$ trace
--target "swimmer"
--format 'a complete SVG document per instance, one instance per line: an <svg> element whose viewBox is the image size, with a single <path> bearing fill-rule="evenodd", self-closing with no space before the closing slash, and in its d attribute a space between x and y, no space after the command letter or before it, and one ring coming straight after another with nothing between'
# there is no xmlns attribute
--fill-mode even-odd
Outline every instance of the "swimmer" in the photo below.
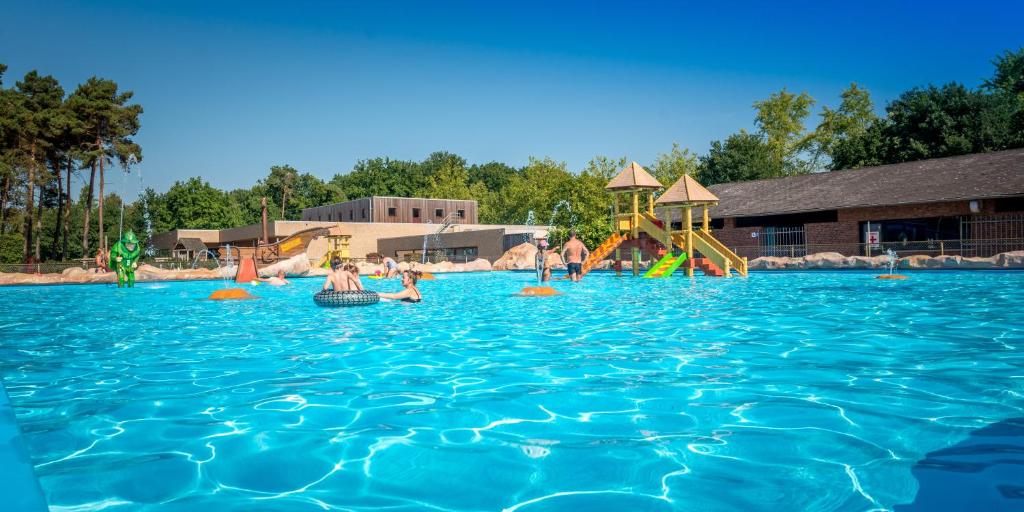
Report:
<svg viewBox="0 0 1024 512"><path fill-rule="evenodd" d="M343 265L340 258L336 257L330 261L331 269L327 277L323 286L323 290L346 291L350 290L348 287L349 281L347 276L351 275L341 269Z"/></svg>
<svg viewBox="0 0 1024 512"><path fill-rule="evenodd" d="M346 264L342 269L348 274L346 278L348 282L348 290L361 291L364 289L359 277L359 270L357 266L353 264Z"/></svg>
<svg viewBox="0 0 1024 512"><path fill-rule="evenodd" d="M402 286L406 289L397 293L378 293L379 297L384 299L397 300L403 302L414 303L418 303L422 301L422 295L416 286L416 284L421 274L420 272L408 270L402 273Z"/></svg>
<svg viewBox="0 0 1024 512"><path fill-rule="evenodd" d="M276 276L274 276L267 278L260 278L259 281L264 282L270 285L275 286L281 286L291 284L286 278L285 272L283 270L279 270Z"/></svg>

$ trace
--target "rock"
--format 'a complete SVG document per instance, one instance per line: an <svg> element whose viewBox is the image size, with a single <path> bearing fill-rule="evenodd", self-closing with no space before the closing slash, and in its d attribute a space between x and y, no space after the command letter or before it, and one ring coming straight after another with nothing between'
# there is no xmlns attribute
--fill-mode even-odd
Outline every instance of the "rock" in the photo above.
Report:
<svg viewBox="0 0 1024 512"><path fill-rule="evenodd" d="M536 263L537 247L533 244L526 242L511 248L502 255L492 266L492 270L532 270L536 268Z"/></svg>
<svg viewBox="0 0 1024 512"><path fill-rule="evenodd" d="M989 258L973 257L967 257L961 258L957 255L956 258L960 258L959 263L959 268L983 269L999 268L999 256L994 256Z"/></svg>
<svg viewBox="0 0 1024 512"><path fill-rule="evenodd" d="M310 261L306 253L302 253L297 255L262 268L258 272L261 277L265 277L276 276L280 271L284 271L287 277L297 277L306 275L311 269Z"/></svg>
<svg viewBox="0 0 1024 512"><path fill-rule="evenodd" d="M904 257L899 260L899 268L912 269L928 268L928 262L931 258L925 255L913 255Z"/></svg>
<svg viewBox="0 0 1024 512"><path fill-rule="evenodd" d="M88 272L86 269L79 267L71 267L63 270L60 274L66 278L72 278L78 276L84 276L88 274Z"/></svg>
<svg viewBox="0 0 1024 512"><path fill-rule="evenodd" d="M998 254L995 258L996 266L1003 268L1024 268L1024 251L1015 251Z"/></svg>
<svg viewBox="0 0 1024 512"><path fill-rule="evenodd" d="M488 272L492 270L492 264L486 259L479 258L470 262L463 264L463 271L468 272L488 271Z"/></svg>
<svg viewBox="0 0 1024 512"><path fill-rule="evenodd" d="M804 256L801 258L803 261L803 268L844 268L846 257L839 253L835 252L823 252Z"/></svg>

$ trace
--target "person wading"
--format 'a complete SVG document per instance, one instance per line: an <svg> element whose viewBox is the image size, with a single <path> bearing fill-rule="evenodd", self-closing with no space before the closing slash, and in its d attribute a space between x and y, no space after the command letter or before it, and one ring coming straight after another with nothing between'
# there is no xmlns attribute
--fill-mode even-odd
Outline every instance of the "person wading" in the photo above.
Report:
<svg viewBox="0 0 1024 512"><path fill-rule="evenodd" d="M589 255L589 251L585 245L578 239L575 230L569 232L569 240L565 245L561 253L562 259L566 262L569 276L573 282L579 282L582 277L582 264Z"/></svg>

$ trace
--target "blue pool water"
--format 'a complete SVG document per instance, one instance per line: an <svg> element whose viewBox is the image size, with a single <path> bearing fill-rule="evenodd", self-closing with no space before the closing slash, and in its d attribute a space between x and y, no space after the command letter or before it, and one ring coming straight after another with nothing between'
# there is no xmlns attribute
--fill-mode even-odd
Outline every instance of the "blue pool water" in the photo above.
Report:
<svg viewBox="0 0 1024 512"><path fill-rule="evenodd" d="M532 282L532 274L447 275L421 285L424 303L321 310L310 299L320 280L304 279L287 288L256 287L260 300L222 303L203 300L219 282L144 284L131 291L102 286L0 288L0 370L43 490L52 510L395 510L475 511L626 510L887 510L919 499L914 467L930 453L948 449L993 424L1024 416L1024 272L920 272L903 281L877 281L871 272L758 273L747 279L644 280L593 274L581 284L556 283L566 294L556 298L518 298L511 294ZM1010 471L991 475L989 502L1019 508L1022 500L998 493ZM365 280L370 288L395 290L399 283Z"/></svg>

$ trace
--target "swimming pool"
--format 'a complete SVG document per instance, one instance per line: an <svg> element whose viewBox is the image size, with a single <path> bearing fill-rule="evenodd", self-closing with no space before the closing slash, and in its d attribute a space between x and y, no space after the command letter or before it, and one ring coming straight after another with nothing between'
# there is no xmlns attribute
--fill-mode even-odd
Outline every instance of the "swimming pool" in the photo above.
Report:
<svg viewBox="0 0 1024 512"><path fill-rule="evenodd" d="M310 300L321 281L306 279L286 288L255 287L260 300L220 303L202 300L222 282L144 284L132 290L100 285L0 288L0 370L46 497L54 510L439 510L884 510L914 501L919 486L911 470L927 453L952 446L992 423L1024 416L1024 272L919 272L904 281L879 281L867 272L757 273L748 279L633 279L593 273L580 285L557 283L566 295L552 298L512 297L534 277L527 273L448 275L421 284L425 302L321 310ZM397 290L399 283L364 280L368 287Z"/></svg>

